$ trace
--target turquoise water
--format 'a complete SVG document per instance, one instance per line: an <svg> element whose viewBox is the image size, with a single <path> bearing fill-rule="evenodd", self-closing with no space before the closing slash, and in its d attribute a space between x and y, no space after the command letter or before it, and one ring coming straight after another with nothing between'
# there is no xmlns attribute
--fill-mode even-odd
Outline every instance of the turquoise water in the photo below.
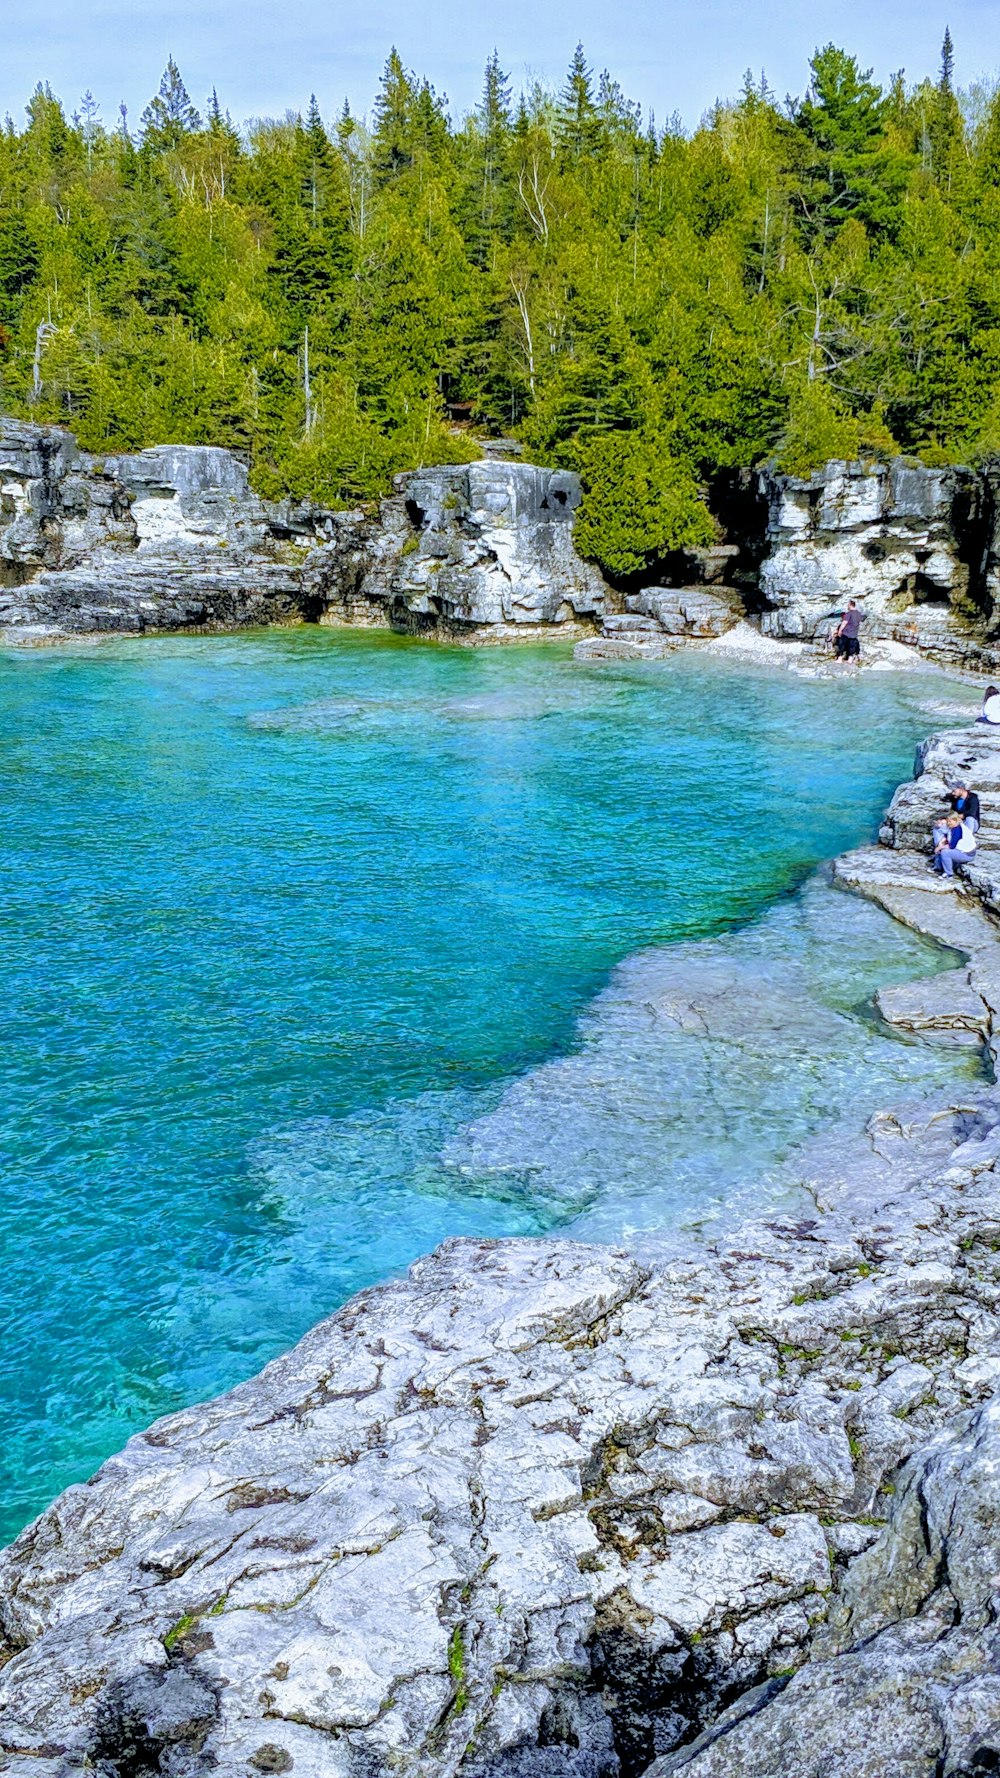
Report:
<svg viewBox="0 0 1000 1778"><path fill-rule="evenodd" d="M234 638L191 638L0 654L0 796L5 888L0 1125L3 1233L0 1437L5 1535L155 1415L244 1378L342 1300L452 1234L534 1233L558 1227L599 1239L727 1213L781 1182L785 1156L846 1106L857 1114L937 1085L973 1063L878 1032L863 1007L876 984L938 967L938 956L866 906L816 883L787 899L818 862L867 836L927 728L927 682L884 676L814 683L697 654L653 666L584 666L561 647L473 651L381 636L293 631ZM715 995L708 1022L672 1018L692 984Z"/></svg>

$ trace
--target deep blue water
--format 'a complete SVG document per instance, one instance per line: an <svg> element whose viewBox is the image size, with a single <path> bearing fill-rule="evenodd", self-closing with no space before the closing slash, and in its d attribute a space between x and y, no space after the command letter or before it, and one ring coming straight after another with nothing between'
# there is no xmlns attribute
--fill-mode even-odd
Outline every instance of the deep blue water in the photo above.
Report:
<svg viewBox="0 0 1000 1778"><path fill-rule="evenodd" d="M872 910L821 888L781 902L820 861L868 836L929 719L927 681L876 675L818 683L697 654L653 666L583 666L562 647L470 650L381 636L308 630L0 653L0 810L4 871L0 1133L3 1337L0 1349L1 1534L8 1534L154 1416L247 1376L356 1288L385 1276L451 1233L524 1233L564 1226L603 1237L692 1215L748 1188L747 1155L764 1168L849 1102L859 1110L935 1084L960 1065L939 1052L878 1035L855 1009L880 981L934 968L933 953ZM627 1115L579 1149L550 1141L578 1121L545 1065L588 1048L611 969L641 946L714 941L713 966L795 981L821 1012L789 1023L790 1063L772 1084L766 1128L755 1129L754 1062L724 1114L726 1141L704 1142L711 1047L684 1084L687 1053L663 1052L641 1094L671 1116L633 1142ZM636 1045L612 1040L616 1089L628 1097ZM778 903L744 938L724 936Z"/></svg>

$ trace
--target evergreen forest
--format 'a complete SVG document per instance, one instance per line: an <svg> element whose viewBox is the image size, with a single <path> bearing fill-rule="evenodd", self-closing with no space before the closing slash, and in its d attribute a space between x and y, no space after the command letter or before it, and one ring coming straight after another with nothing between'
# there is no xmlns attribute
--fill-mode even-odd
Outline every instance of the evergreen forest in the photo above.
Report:
<svg viewBox="0 0 1000 1778"><path fill-rule="evenodd" d="M781 99L750 74L737 98L717 104L694 132L641 114L609 73L595 74L579 46L561 89L514 92L495 53L487 64L479 106L457 121L433 87L390 54L369 119L325 115L314 97L301 114L234 125L214 92L201 114L172 59L141 119L105 119L89 91L71 115L44 84L0 136L0 404L6 412L71 426L86 448L103 453L166 441L219 443L244 453L259 491L344 505L375 498L399 469L478 456L480 436L513 435L528 458L579 469L588 493L578 524L579 544L613 576L640 572L671 547L707 540L711 527L700 491L718 471L769 460L801 473L832 456L903 453L936 465L1000 455L1000 93L987 85L956 92L948 34L937 72L913 85L900 74L884 87L834 44L815 52L803 96Z"/></svg>

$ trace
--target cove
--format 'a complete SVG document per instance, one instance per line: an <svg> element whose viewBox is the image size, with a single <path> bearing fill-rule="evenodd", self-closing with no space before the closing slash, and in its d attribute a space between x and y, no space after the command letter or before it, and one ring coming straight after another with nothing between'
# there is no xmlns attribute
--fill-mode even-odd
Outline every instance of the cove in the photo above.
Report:
<svg viewBox="0 0 1000 1778"><path fill-rule="evenodd" d="M224 638L178 638L0 655L0 766L5 889L1 1138L4 1337L0 1372L4 1537L153 1417L246 1377L343 1299L451 1235L568 1232L610 1240L716 1214L783 1179L794 1146L837 1119L933 1089L976 1061L881 1033L865 1009L874 987L948 961L877 913L809 879L820 862L871 835L894 784L906 774L941 679L882 675L813 682L698 653L653 666L585 666L561 647L467 650L373 634L299 630ZM719 984L735 1001L720 1031L654 1031L642 1013L665 974Z"/></svg>

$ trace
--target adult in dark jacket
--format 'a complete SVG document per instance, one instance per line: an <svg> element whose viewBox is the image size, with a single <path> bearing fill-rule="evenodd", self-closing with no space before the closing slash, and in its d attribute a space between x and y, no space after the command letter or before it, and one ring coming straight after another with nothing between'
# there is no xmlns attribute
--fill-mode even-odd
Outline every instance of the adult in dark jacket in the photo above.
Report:
<svg viewBox="0 0 1000 1778"><path fill-rule="evenodd" d="M971 826L974 832L978 832L981 822L980 798L964 782L954 786L949 800L954 811Z"/></svg>

